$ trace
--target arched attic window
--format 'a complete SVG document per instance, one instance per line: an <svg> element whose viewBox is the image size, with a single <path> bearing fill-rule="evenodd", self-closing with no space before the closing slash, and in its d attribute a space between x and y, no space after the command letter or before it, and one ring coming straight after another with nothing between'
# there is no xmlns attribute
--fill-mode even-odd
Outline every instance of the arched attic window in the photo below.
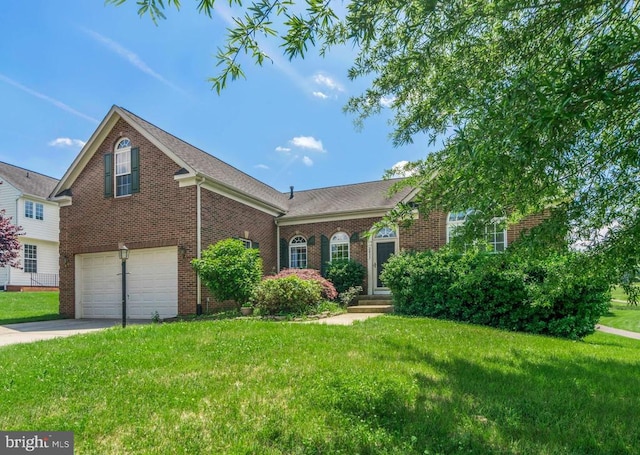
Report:
<svg viewBox="0 0 640 455"><path fill-rule="evenodd" d="M132 147L131 140L127 137L119 139L115 146L113 154L109 153L104 155L104 193L105 197L122 197L139 192L139 149Z"/></svg>

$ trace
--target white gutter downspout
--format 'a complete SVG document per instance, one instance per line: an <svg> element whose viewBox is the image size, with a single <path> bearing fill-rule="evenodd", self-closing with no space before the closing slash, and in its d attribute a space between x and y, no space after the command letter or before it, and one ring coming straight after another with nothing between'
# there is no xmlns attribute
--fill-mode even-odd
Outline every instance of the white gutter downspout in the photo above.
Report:
<svg viewBox="0 0 640 455"><path fill-rule="evenodd" d="M201 192L201 185L205 179L201 176L197 181L197 218L196 222L197 232L196 238L197 236L197 258L201 259L202 228L202 215ZM201 280L199 274L196 274L197 280L197 303L196 314L202 314L202 304L201 300L202 296L201 289Z"/></svg>
<svg viewBox="0 0 640 455"><path fill-rule="evenodd" d="M277 218L273 218L276 225L276 237L277 257L276 255L277 267L276 272L277 274L280 270L280 226L279 226Z"/></svg>

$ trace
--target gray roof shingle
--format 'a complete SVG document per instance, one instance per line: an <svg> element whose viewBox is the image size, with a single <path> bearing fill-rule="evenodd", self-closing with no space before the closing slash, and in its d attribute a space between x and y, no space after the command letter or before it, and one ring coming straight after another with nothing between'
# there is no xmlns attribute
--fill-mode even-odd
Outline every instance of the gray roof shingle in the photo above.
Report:
<svg viewBox="0 0 640 455"><path fill-rule="evenodd" d="M5 180L24 194L39 197L46 199L57 185L58 181L57 179L32 171L0 161L0 179Z"/></svg>
<svg viewBox="0 0 640 455"><path fill-rule="evenodd" d="M290 201L290 210L281 218L312 216L318 216L348 212L353 212L369 210L388 210L392 208L410 193L411 189L405 189L389 197L388 189L400 179L385 180L346 185L294 192L294 197Z"/></svg>

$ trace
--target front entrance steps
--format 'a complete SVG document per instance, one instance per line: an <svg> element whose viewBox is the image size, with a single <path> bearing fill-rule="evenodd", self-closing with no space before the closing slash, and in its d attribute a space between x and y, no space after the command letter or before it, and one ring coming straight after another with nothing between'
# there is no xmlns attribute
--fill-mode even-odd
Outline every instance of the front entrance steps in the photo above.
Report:
<svg viewBox="0 0 640 455"><path fill-rule="evenodd" d="M347 308L347 313L392 313L394 309L392 302L392 297L389 295L363 295L357 297L355 303Z"/></svg>

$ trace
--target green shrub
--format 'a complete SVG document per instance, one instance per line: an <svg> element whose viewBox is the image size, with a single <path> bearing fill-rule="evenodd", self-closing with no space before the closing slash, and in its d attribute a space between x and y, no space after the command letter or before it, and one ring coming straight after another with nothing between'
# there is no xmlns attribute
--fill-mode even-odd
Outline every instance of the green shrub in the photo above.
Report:
<svg viewBox="0 0 640 455"><path fill-rule="evenodd" d="M285 314L304 314L309 312L322 302L321 287L318 282L311 280L304 280L295 275L290 275L283 277L276 277L264 279L257 288L252 301L262 314L270 315Z"/></svg>
<svg viewBox="0 0 640 455"><path fill-rule="evenodd" d="M364 278L366 274L366 268L360 263L351 259L349 260L336 260L328 263L326 270L326 278L332 282L338 293L342 293L353 287L362 286Z"/></svg>
<svg viewBox="0 0 640 455"><path fill-rule="evenodd" d="M339 299L343 306L345 307L349 306L352 302L363 290L362 286L355 286L347 289L339 294Z"/></svg>
<svg viewBox="0 0 640 455"><path fill-rule="evenodd" d="M445 248L437 252L401 253L392 257L386 264L381 278L392 291L396 313L401 313L462 321L506 329L577 339L593 332L599 317L607 312L609 304L609 282L606 274L599 274L582 255L576 253L554 254L542 259L533 260L509 253L492 254L473 249L461 254Z"/></svg>
<svg viewBox="0 0 640 455"><path fill-rule="evenodd" d="M287 268L282 270L273 277L278 278L294 275L303 280L308 280L316 282L321 286L322 294L323 298L330 300L333 300L337 298L338 294L333 284L322 276L318 270L312 269L307 269Z"/></svg>
<svg viewBox="0 0 640 455"><path fill-rule="evenodd" d="M202 252L201 259L192 259L192 265L204 283L211 292L214 298L220 301L231 300L235 301L238 307L247 302L252 295L262 276L262 262L258 249L246 249L242 241L235 239L226 239L208 247Z"/></svg>

